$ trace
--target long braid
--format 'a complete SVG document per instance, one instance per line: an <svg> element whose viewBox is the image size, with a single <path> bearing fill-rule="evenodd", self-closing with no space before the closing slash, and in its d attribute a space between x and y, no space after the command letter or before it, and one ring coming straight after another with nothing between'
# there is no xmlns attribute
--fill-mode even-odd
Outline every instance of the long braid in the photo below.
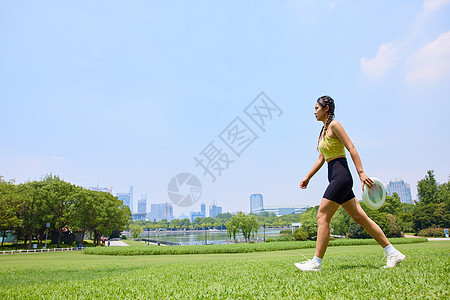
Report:
<svg viewBox="0 0 450 300"><path fill-rule="evenodd" d="M329 107L327 120L326 121L324 126L323 126L319 135L318 143L319 143L321 138L324 140L325 148L329 149L325 139L325 137L327 133L328 128L330 124L334 118L335 114L334 115L335 107L334 101L331 97L327 96L321 96L317 101L317 102L323 109L327 106ZM317 149L318 151L318 147L317 145Z"/></svg>

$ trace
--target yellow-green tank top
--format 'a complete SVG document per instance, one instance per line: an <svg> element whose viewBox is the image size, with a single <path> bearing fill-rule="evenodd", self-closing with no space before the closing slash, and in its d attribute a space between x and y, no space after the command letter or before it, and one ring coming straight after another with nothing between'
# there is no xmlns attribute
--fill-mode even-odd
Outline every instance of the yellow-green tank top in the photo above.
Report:
<svg viewBox="0 0 450 300"><path fill-rule="evenodd" d="M325 136L325 140L327 147L328 145L328 150L325 146L324 139L322 138L320 139L318 147L320 152L322 153L325 159L326 160L327 160L334 157L341 156L345 156L345 148L342 142L337 138L329 138L326 133Z"/></svg>

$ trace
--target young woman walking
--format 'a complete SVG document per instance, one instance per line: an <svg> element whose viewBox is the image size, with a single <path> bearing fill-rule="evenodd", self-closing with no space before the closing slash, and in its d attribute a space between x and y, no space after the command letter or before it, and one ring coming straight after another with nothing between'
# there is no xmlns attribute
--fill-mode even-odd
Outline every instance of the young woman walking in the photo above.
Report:
<svg viewBox="0 0 450 300"><path fill-rule="evenodd" d="M319 135L318 149L320 152L319 157L308 174L300 183L300 188L305 189L311 179L322 166L326 160L328 164L328 176L329 184L323 196L317 215L318 227L316 248L314 258L300 263L295 263L295 266L302 271L320 271L322 260L327 248L330 237L330 220L340 206L378 242L383 247L387 254L387 264L385 268L395 267L407 257L401 253L389 242L384 233L378 225L367 216L357 200L352 190L353 182L349 168L345 156L345 151L344 147L349 151L358 173L363 189L365 184L372 188L373 181L364 173L358 152L343 128L339 122L334 119L335 104L333 99L328 96L322 96L317 101L315 105L315 116L317 120L323 122L324 125Z"/></svg>

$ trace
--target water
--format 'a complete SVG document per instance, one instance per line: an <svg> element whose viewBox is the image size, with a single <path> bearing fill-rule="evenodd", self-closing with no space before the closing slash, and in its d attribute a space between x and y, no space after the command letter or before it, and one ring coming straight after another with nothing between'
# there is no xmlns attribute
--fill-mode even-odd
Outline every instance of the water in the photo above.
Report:
<svg viewBox="0 0 450 300"><path fill-rule="evenodd" d="M215 231L203 230L197 231L196 229L191 231L169 231L159 232L157 231L143 232L139 237L143 239L147 239L145 238L162 242L166 242L177 243L183 245L204 245L206 241L209 244L220 244L233 243L233 241L228 238L226 230L222 231L213 230ZM280 229L265 229L265 238L272 238L279 236ZM255 238L263 240L264 236L264 230L259 230L257 234L255 234ZM236 239L243 239L242 234L236 235Z"/></svg>

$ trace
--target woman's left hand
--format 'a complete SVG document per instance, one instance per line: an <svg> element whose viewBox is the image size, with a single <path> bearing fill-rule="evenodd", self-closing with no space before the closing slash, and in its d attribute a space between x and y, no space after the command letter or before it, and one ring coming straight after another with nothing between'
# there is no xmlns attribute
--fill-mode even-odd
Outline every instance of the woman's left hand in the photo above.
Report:
<svg viewBox="0 0 450 300"><path fill-rule="evenodd" d="M368 185L370 189L371 188L373 184L373 181L363 172L362 172L359 174L362 185L362 189L364 192L364 186L367 185Z"/></svg>

